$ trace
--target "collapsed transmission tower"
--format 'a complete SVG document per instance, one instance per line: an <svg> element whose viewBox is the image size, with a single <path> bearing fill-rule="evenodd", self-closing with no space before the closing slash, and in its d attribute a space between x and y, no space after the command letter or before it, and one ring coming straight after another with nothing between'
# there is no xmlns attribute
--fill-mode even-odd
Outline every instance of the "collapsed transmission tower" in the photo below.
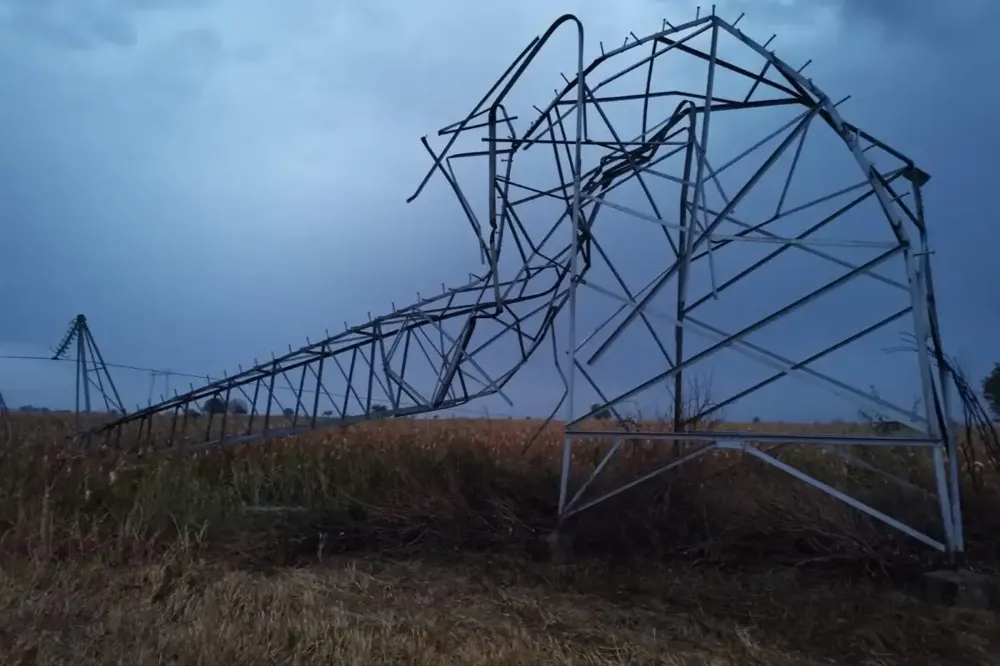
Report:
<svg viewBox="0 0 1000 666"><path fill-rule="evenodd" d="M573 15L563 16L526 47L466 117L441 129L443 149L421 141L434 163L410 202L434 179L452 193L475 238L483 274L374 319L129 415L88 433L122 445L189 451L378 418L407 416L448 409L491 394L503 397L513 376L544 346L551 349L563 391L564 441L558 508L560 522L645 480L714 451L736 450L770 465L941 551L963 550L955 444L951 427L948 372L940 342L921 192L929 177L907 157L842 118L840 108L797 69L714 14L626 40L585 64L583 26ZM774 448L791 444L819 447L852 462L859 447L898 447L929 454L935 474L941 533L928 535L783 461ZM890 414L916 433L892 437L795 432L705 431L696 426L706 415L765 390L786 376L854 405ZM921 392L921 410L906 408L855 386L875 359L831 361L835 353L894 324L905 324L919 342L908 370ZM681 455L631 482L584 499L625 441L675 442ZM607 410L620 417L622 407L650 390L673 393L673 428L593 428L593 416ZM578 39L570 62L576 70L544 107L523 98L537 88L523 83L556 48L549 40L566 28ZM718 360L735 379L748 379L728 397L696 413L684 413L683 375ZM580 440L609 442L605 458L587 475L572 464L574 444ZM214 398L226 406L237 397L250 406L247 417L212 413L192 431L196 406ZM861 284L861 295L836 298L850 284ZM783 324L792 326L780 340L765 335ZM277 402L282 389L289 398L288 408Z"/></svg>
<svg viewBox="0 0 1000 666"><path fill-rule="evenodd" d="M64 360L74 342L76 355L75 410L76 415L92 413L91 388L97 390L104 402L106 411L117 412L122 415L127 414L101 353L91 332L86 317L81 313L71 321L69 329L60 342L53 350L52 360Z"/></svg>

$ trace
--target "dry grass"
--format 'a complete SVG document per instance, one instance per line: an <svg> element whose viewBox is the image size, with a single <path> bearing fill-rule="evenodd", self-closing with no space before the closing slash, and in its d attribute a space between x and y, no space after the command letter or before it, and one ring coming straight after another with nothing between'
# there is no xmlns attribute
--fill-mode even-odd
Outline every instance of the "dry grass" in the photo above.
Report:
<svg viewBox="0 0 1000 666"><path fill-rule="evenodd" d="M68 418L15 415L16 442L0 454L0 657L1 663L410 664L990 664L1000 661L1000 629L994 617L926 606L900 593L900 585L929 564L911 544L820 495L765 469L721 456L627 495L576 525L579 558L567 566L538 559L538 536L551 528L558 461L557 431L549 432L525 458L519 454L534 423L465 421L387 422L204 455L126 465L109 454L84 456L65 441ZM905 496L869 475L851 473L827 456L788 453L789 459L919 523L933 524L933 503ZM975 558L987 563L999 531L995 483L967 503ZM917 459L882 453L880 463L922 481L928 472ZM662 454L632 447L616 473L631 474ZM582 447L576 465L582 472L593 463L596 447Z"/></svg>

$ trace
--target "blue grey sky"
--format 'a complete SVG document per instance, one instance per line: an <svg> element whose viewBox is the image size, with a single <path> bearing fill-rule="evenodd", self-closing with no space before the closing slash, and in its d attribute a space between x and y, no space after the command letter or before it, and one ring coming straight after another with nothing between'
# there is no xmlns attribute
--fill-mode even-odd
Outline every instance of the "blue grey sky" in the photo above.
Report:
<svg viewBox="0 0 1000 666"><path fill-rule="evenodd" d="M478 266L475 244L458 207L441 187L407 206L406 200L430 164L418 138L462 117L525 44L561 12L574 11L587 25L588 57L596 56L598 41L617 46L631 30L641 36L658 29L664 17L676 23L693 18L696 2L639 0L560 2L459 3L454 1L333 3L314 0L0 0L0 354L46 355L78 311L86 314L108 361L215 376L336 329L414 300L414 292L460 282ZM851 93L842 115L910 156L933 176L925 191L945 344L978 377L1000 356L995 341L1000 315L988 268L997 234L988 201L990 168L1000 146L991 113L1000 96L987 82L999 62L992 41L1000 6L987 0L945 3L922 0L733 0L716 4L719 14L731 20L746 10L741 29L760 42L777 33L771 48L796 67L812 58L807 72L834 100ZM882 352L903 327L837 358L847 380L908 405L918 394L915 375ZM68 406L72 400L71 365L0 360L0 388L9 404ZM849 419L854 412L786 379L765 396L729 412L734 418ZM769 337L769 346L801 357L845 319L845 310L883 312L863 288ZM763 293L759 308L707 307L714 324L732 330L772 309L765 297L815 264L799 260L740 295L743 303ZM516 406L490 401L494 413L541 414L561 390L553 375L531 369L509 393ZM722 398L758 376L727 355L705 369ZM148 400L149 375L124 371L114 374L128 405ZM622 235L613 242L639 268L659 269L657 255L642 251L641 239ZM556 69L531 79L524 98L544 106L560 82ZM573 55L566 40L551 65L570 72ZM640 367L646 358L638 352L618 358L615 368ZM813 159L812 184L823 179L822 160ZM647 411L659 408L655 396L638 405ZM759 136L775 129L760 118Z"/></svg>

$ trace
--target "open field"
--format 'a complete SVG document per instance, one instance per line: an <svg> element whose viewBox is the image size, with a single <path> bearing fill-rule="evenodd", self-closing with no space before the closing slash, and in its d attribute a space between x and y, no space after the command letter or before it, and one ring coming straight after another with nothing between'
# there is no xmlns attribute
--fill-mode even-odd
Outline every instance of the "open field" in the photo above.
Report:
<svg viewBox="0 0 1000 666"><path fill-rule="evenodd" d="M924 549L785 476L732 454L703 460L583 515L575 528L577 556L568 564L546 561L538 537L551 529L558 475L559 439L555 426L522 456L533 422L457 420L383 422L188 457L125 462L108 453L82 455L66 438L72 417L13 414L13 440L0 455L0 657L3 663L416 664L987 664L1000 662L1000 624L994 616L924 605L900 591L933 562ZM783 458L855 492L920 527L936 524L935 504L817 452L787 450ZM986 472L982 489L965 493L971 567L995 566L1000 525L1000 483ZM878 463L926 485L929 472L921 459L880 450ZM629 447L614 473L630 477L670 450ZM583 472L601 451L581 446L574 466Z"/></svg>

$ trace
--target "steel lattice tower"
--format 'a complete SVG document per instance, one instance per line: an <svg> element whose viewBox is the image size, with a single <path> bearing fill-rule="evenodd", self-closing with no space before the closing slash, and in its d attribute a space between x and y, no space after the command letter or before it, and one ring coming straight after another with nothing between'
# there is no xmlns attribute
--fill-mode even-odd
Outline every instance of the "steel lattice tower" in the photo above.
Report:
<svg viewBox="0 0 1000 666"><path fill-rule="evenodd" d="M53 350L52 360L64 360L71 347L75 346L76 355L75 410L77 417L82 413L92 414L91 390L97 390L104 402L106 411L125 415L126 411L100 351L92 334L86 318L83 314L78 314L71 322L68 330L60 342Z"/></svg>
<svg viewBox="0 0 1000 666"><path fill-rule="evenodd" d="M422 139L433 165L410 202L434 180L451 192L475 236L483 271L462 284L398 309L225 378L153 405L89 432L108 441L190 451L319 428L449 409L489 395L502 395L513 376L544 347L550 349L562 384L565 440L558 507L561 521L644 481L712 452L737 450L798 478L940 551L962 551L957 452L951 426L948 366L941 348L921 190L930 177L909 158L842 118L840 107L803 74L728 22L712 14L637 37L586 62L583 25L567 14L529 44L464 119L440 129L443 148ZM864 447L900 447L927 453L933 462L942 533L932 537L809 475L778 457L775 448L792 444L816 447L878 472L854 452ZM698 429L705 417L791 376L867 410L874 408L915 429L913 434L882 436ZM829 360L846 346L879 333L899 324L918 341L905 362L920 393L920 409L903 407L836 375L851 363ZM678 453L670 462L623 486L583 499L627 441L672 442ZM748 363L765 373L727 398L692 413L685 399L685 376L721 357L728 368ZM575 30L574 70L546 105L532 107L517 100L541 53L553 55L552 35ZM826 332L837 338L798 356L764 343L762 334L816 303L836 314ZM624 418L623 408L646 391L671 395L671 427L650 429ZM209 415L195 442L187 433L193 407L212 397L228 402L239 395L251 407L248 419ZM570 492L580 472L570 464L575 445L596 439L609 441L603 460ZM884 309L867 300L836 301L835 294L855 283L891 294ZM785 340L807 343L818 331L800 323ZM852 332L833 331L850 314L868 318ZM594 426L593 417L606 410L619 417L617 426ZM779 121L763 134L754 116ZM292 396L287 408L278 401L279 388ZM776 277L760 278L783 263ZM741 320L734 329L716 322ZM839 185L835 174L851 176Z"/></svg>

